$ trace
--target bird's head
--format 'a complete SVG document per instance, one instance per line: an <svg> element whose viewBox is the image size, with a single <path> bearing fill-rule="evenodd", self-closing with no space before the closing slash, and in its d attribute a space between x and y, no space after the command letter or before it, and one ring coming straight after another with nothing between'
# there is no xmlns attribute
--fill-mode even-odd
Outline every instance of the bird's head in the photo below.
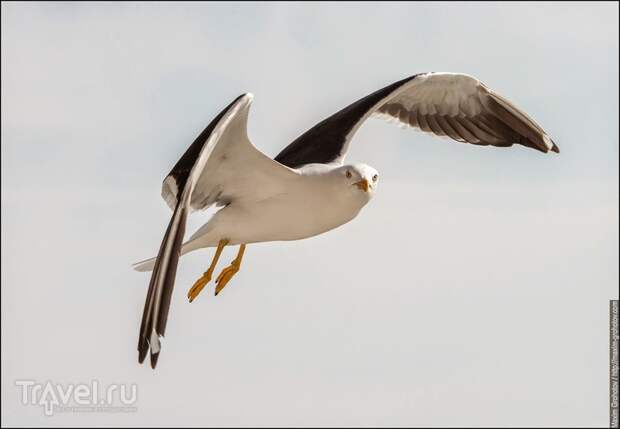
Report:
<svg viewBox="0 0 620 429"><path fill-rule="evenodd" d="M379 177L377 170L365 164L356 164L352 165L345 165L339 169L344 185L348 187L351 192L369 199L373 196L377 188Z"/></svg>

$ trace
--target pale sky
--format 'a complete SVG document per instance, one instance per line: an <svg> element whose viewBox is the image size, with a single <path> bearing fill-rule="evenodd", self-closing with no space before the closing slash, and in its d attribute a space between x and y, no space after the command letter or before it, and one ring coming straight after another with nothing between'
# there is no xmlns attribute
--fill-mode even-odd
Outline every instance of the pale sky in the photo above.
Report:
<svg viewBox="0 0 620 429"><path fill-rule="evenodd" d="M117 4L18 4L2 2L2 426L134 426L258 426L607 426L608 416L608 299L618 298L618 3L522 4L391 3ZM132 271L130 263L155 255L171 213L160 197L161 180L203 127L236 96L247 91L255 93L248 129L254 144L271 156L316 122L361 97L406 76L427 70L471 73L531 114L561 147L561 155L547 155L524 148L484 148L433 138L374 119L356 135L349 161L370 163L382 174L378 194L352 223L305 241L248 245L242 270L216 299L212 286L190 305L186 292L211 261L211 249L192 253L180 262L163 352L156 371L137 364L137 336L149 275ZM67 384L88 382L138 384L136 413L62 413L46 418L41 407L21 404L16 380ZM189 221L189 233L209 217L200 213ZM235 249L227 250L221 267L232 259Z"/></svg>

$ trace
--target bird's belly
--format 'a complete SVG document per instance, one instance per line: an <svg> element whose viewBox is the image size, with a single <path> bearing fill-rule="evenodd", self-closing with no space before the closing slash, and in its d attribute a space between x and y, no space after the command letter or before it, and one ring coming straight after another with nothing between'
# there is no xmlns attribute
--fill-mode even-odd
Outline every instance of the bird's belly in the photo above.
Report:
<svg viewBox="0 0 620 429"><path fill-rule="evenodd" d="M283 241L305 239L326 232L352 220L359 212L362 207L331 201L320 201L311 198L303 199L287 198L283 197L264 201L248 207L241 206L237 207L229 206L226 210L233 209L221 220L226 224L227 234L230 238L231 244L248 243L271 241Z"/></svg>

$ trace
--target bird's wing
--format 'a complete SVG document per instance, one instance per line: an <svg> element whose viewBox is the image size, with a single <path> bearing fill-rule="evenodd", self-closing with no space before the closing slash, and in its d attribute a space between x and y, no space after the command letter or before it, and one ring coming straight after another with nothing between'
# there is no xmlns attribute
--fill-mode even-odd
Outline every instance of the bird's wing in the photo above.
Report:
<svg viewBox="0 0 620 429"><path fill-rule="evenodd" d="M192 209L203 209L214 203L226 204L239 200L263 199L280 192L287 182L298 178L298 173L274 161L256 149L247 138L247 117L252 98L252 94L244 94L231 103L208 125L187 150L164 180L161 195L173 210L173 214L164 237L154 265L145 304L138 342L139 360L142 364L150 348L151 366L155 367L161 348L161 338L164 334L187 216Z"/></svg>
<svg viewBox="0 0 620 429"><path fill-rule="evenodd" d="M204 162L196 172L196 182L191 198L191 210L203 210L214 204L225 205L233 201L261 200L280 192L288 181L298 177L298 173L291 169L280 164L259 151L250 141L247 134L247 122L249 110L253 97L250 93L241 96L219 115L231 111L230 117L223 130L214 129L214 123L220 120L219 116L201 133L173 168L162 184L162 197L172 209L176 205L179 193L190 171L196 163L199 154L204 145L207 153L199 155ZM213 144L204 144L212 140Z"/></svg>
<svg viewBox="0 0 620 429"><path fill-rule="evenodd" d="M438 136L446 136L454 140L478 145L511 146L516 143L544 152L552 151L559 152L558 148L541 127L524 112L472 76L452 73L423 73L398 81L359 100L324 120L299 137L274 158L279 162L292 168L311 163L342 163L354 134L366 119L373 115L395 120L401 123Z"/></svg>

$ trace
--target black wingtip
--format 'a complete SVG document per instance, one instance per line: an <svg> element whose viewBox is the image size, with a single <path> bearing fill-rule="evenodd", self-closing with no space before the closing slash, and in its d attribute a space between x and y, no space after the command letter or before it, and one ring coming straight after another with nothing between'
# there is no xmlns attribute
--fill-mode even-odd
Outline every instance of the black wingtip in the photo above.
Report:
<svg viewBox="0 0 620 429"><path fill-rule="evenodd" d="M159 352L157 353L151 353L150 358L151 368L154 369L155 369L158 361L159 356Z"/></svg>
<svg viewBox="0 0 620 429"><path fill-rule="evenodd" d="M551 151L552 151L559 154L560 153L560 149L559 148L555 143L555 142L552 141L552 145L553 145L551 149Z"/></svg>
<svg viewBox="0 0 620 429"><path fill-rule="evenodd" d="M143 348L138 350L139 352L139 362L141 365L144 361L146 357L148 350L148 348Z"/></svg>

